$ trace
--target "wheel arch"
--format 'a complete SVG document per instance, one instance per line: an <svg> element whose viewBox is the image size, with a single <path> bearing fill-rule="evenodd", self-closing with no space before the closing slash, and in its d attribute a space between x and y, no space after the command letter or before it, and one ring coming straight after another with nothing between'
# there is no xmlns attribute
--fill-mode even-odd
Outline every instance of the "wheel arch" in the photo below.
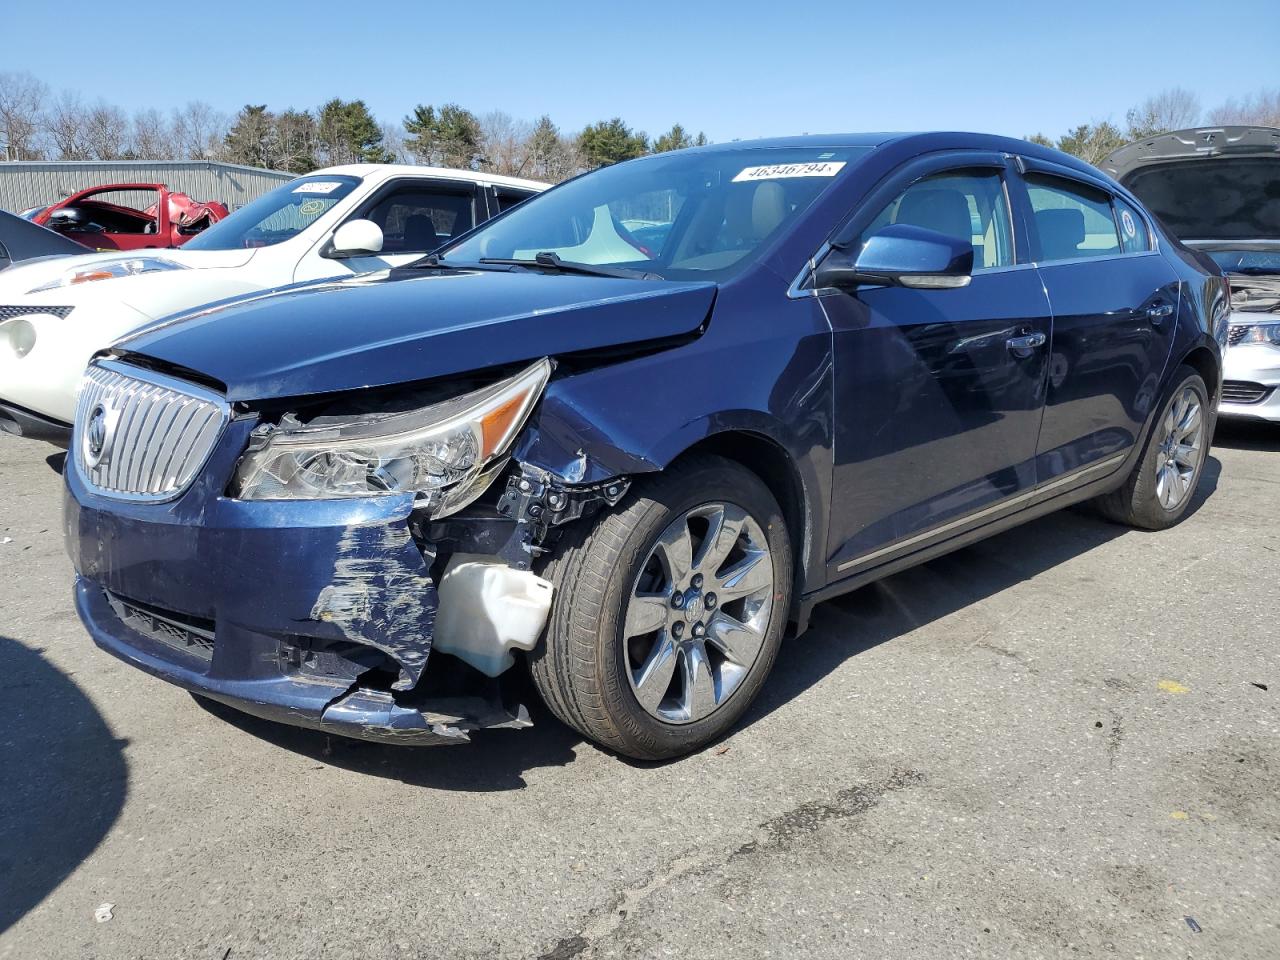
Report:
<svg viewBox="0 0 1280 960"><path fill-rule="evenodd" d="M814 545L814 510L810 507L813 501L798 464L782 444L766 434L746 429L731 429L709 435L687 447L671 460L668 466L686 458L702 454L715 455L734 462L753 473L767 486L779 505L793 546L795 582L793 586L790 616L794 621L801 606L801 598L807 591Z"/></svg>
<svg viewBox="0 0 1280 960"><path fill-rule="evenodd" d="M1180 363L1196 370L1204 381L1207 389L1211 404L1216 404L1222 379L1220 366L1212 351L1202 344L1197 344L1182 357Z"/></svg>

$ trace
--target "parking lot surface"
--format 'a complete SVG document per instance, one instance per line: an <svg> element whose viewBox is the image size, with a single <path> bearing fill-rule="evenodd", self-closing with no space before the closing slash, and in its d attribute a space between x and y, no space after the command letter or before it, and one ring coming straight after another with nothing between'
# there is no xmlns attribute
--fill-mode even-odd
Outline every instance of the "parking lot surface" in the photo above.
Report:
<svg viewBox="0 0 1280 960"><path fill-rule="evenodd" d="M0 437L0 958L253 958L940 957L1280 957L1280 428L1221 429L1191 516L1172 532L1132 532L1074 510L1051 516L820 607L811 632L786 646L763 695L731 737L701 754L661 766L630 763L585 743L537 709L534 730L480 734L469 747L418 750L365 744L272 725L208 706L97 651L76 620L61 535L60 453L51 446Z"/></svg>

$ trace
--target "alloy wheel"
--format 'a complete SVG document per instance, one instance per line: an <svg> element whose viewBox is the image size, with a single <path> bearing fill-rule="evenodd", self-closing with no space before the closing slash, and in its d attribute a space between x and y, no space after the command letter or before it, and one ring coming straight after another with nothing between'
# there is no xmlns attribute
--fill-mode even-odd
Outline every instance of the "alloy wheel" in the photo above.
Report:
<svg viewBox="0 0 1280 960"><path fill-rule="evenodd" d="M1198 392L1190 386L1185 386L1170 406L1163 422L1163 437L1158 447L1156 459L1156 493L1161 506L1168 510L1175 510L1190 494L1197 478L1204 450L1205 418L1202 400Z"/></svg>
<svg viewBox="0 0 1280 960"><path fill-rule="evenodd" d="M642 708L665 723L684 724L704 719L731 699L750 672L763 647L773 608L773 562L766 537L758 522L743 509L729 503L709 503L695 507L670 523L658 538L637 575L624 615L621 640L630 686Z"/></svg>

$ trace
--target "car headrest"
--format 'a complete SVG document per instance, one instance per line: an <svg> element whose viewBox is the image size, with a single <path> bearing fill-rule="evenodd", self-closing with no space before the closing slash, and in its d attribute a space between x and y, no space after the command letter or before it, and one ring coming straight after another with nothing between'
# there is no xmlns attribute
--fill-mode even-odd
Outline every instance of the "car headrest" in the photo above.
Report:
<svg viewBox="0 0 1280 960"><path fill-rule="evenodd" d="M415 214L406 218L403 236L403 249L412 252L421 251L430 252L440 245L431 216L424 214Z"/></svg>
<svg viewBox="0 0 1280 960"><path fill-rule="evenodd" d="M739 240L759 240L774 230L786 218L787 204L785 189L776 182L765 181L754 184L748 184L730 194L725 211L726 227L731 236Z"/></svg>
<svg viewBox="0 0 1280 960"><path fill-rule="evenodd" d="M972 223L966 198L959 190L943 188L931 188L908 191L901 200L895 219L895 223L904 223L935 231L956 239L971 241L973 236Z"/></svg>
<svg viewBox="0 0 1280 960"><path fill-rule="evenodd" d="M1086 234L1085 223L1083 211L1073 208L1052 208L1038 211L1034 215L1040 243L1041 255L1048 259L1066 259L1078 255L1080 244L1084 241Z"/></svg>

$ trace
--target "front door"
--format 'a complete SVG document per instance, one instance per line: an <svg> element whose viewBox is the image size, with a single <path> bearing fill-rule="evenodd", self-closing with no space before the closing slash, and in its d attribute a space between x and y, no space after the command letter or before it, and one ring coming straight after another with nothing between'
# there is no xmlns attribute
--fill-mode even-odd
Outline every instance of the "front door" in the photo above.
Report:
<svg viewBox="0 0 1280 960"><path fill-rule="evenodd" d="M969 241L975 249L972 282L958 289L913 289L896 286L864 286L851 292L823 291L820 298L833 327L836 395L832 520L828 548L830 576L841 577L866 570L1002 500L1036 485L1034 460L1044 398L1050 320L1047 300L1034 267L1017 256L1003 156L986 155L916 178L868 220L860 239L891 223L908 223Z"/></svg>
<svg viewBox="0 0 1280 960"><path fill-rule="evenodd" d="M1142 213L1105 188L1105 182L1089 183L1078 175L1038 161L1028 161L1024 179L1036 261L1054 314L1046 405L1037 454L1037 473L1041 483L1120 456L1137 442L1153 406L1158 400L1158 387L1171 350L1179 293L1176 272L1153 247L1150 229Z"/></svg>
<svg viewBox="0 0 1280 960"><path fill-rule="evenodd" d="M470 229L485 218L484 198L471 182L455 181L424 179L395 181L345 219L367 219L377 224L383 233L383 246L380 253L337 260L320 257L321 244L311 251L296 268L295 277L297 281L330 277L343 270L356 274L403 266L429 253Z"/></svg>

